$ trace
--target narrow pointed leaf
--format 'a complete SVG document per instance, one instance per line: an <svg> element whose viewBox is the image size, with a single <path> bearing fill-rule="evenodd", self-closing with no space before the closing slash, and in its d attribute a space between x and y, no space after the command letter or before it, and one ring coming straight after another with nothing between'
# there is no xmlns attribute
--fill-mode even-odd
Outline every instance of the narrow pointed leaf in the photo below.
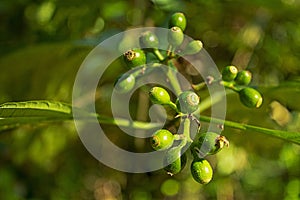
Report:
<svg viewBox="0 0 300 200"><path fill-rule="evenodd" d="M10 102L0 105L0 126L2 126L0 130L5 130L18 125L23 124L39 123L47 121L60 121L65 120L72 119L72 109L70 105L59 102L51 101L28 101L24 102Z"/></svg>

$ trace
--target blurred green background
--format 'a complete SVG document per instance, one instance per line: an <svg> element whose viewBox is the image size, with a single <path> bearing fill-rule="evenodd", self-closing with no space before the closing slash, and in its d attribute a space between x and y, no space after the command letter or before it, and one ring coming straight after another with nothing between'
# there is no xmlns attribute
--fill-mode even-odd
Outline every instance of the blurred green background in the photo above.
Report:
<svg viewBox="0 0 300 200"><path fill-rule="evenodd" d="M202 40L206 49L220 69L229 64L237 65L241 69L250 69L254 75L253 85L263 92L265 99L263 107L257 110L251 110L242 106L234 94L228 96L227 119L272 128L300 132L300 11L300 0L268 0L264 1L222 0L184 0L180 1L168 0L130 0L126 1L114 0L107 1L81 0L1 0L0 5L0 102L48 99L71 103L73 81L82 62L95 45L112 35L130 28L145 26L153 26L166 27L169 15L178 10L186 14L188 22L186 34L196 39ZM120 172L102 165L88 153L80 141L72 121L48 124L28 125L0 132L0 199L10 200L21 199L132 199L140 200L157 199L287 199L300 199L300 146L254 132L243 132L228 128L223 132L230 141L230 148L208 158L214 169L214 178L210 184L203 186L198 184L193 180L187 167L178 175L170 177L162 170L144 174L133 174ZM114 80L120 73L126 71L122 63L116 62L114 67L100 83L97 108L104 114L110 113L106 105L109 101L107 94L111 91ZM111 126L107 126L113 140L118 140L118 129ZM130 141L125 137L119 143L134 149L137 143ZM136 102L143 97L135 95Z"/></svg>

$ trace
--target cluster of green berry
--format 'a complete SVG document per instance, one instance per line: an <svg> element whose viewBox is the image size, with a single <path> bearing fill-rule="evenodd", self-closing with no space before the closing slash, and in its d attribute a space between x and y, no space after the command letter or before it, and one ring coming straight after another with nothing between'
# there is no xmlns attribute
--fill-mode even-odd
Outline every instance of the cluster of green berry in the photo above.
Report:
<svg viewBox="0 0 300 200"><path fill-rule="evenodd" d="M148 71L151 72L151 66L147 62L148 54L154 54L158 62L165 65L171 65L173 64L169 61L174 58L178 58L178 56L175 52L181 46L184 41L184 31L186 27L186 19L184 13L177 13L173 14L169 21L169 26L170 28L168 34L168 44L169 42L168 50L166 51L159 49L159 40L155 33L148 31L141 34L139 38L139 44L140 48L131 49L125 52L122 57L128 67L132 69L132 73L123 75L119 77L115 83L115 88L117 92L122 93L126 93L132 90L134 87L136 80L139 76L145 76ZM190 55L198 53L203 47L201 40L192 40L186 45L185 45L184 49L180 49L180 55ZM145 64L147 64L147 69L145 68Z"/></svg>
<svg viewBox="0 0 300 200"><path fill-rule="evenodd" d="M192 55L201 51L202 47L202 42L198 40L193 40L185 44L183 48L184 36L183 32L186 27L186 19L184 14L177 12L172 15L169 21L168 44L168 51L163 51L158 49L159 41L156 35L148 30L139 37L140 49L133 49L126 51L123 55L123 59L129 68L132 69L130 74L125 74L120 77L115 84L115 89L121 93L126 93L132 90L135 84L136 78L145 75L151 66L145 66L149 52L154 55L160 64L166 65L174 71L167 71L165 75L175 91L176 97L174 101L167 90L161 87L155 85L149 88L149 97L152 103L168 107L173 110L173 118L179 119L183 125L183 130L175 134L166 128L158 130L154 133L150 139L150 144L155 151L164 151L164 168L168 174L173 175L177 174L183 169L187 162L188 151L193 158L190 166L190 170L194 180L202 184L206 184L210 182L213 175L213 171L211 165L205 158L205 156L216 154L224 147L229 146L229 142L225 137L213 132L200 133L200 121L196 118L199 112L200 98L197 93L207 84L218 83L239 93L240 99L243 104L249 107L259 107L262 103L262 97L258 91L247 86L251 80L252 76L250 72L245 70L239 71L236 67L232 66L225 67L219 80L211 77L209 82L203 82L198 85L192 85L193 91L190 90L182 91L176 76L173 72L177 70L173 62L183 55ZM195 122L199 127L195 138L191 139L191 135L196 135L191 133L191 122Z"/></svg>
<svg viewBox="0 0 300 200"><path fill-rule="evenodd" d="M197 110L199 106L200 100L199 96L194 91L183 91L176 99L175 103L171 101L168 93L164 88L158 87L153 87L149 93L150 99L154 104L167 105L173 108L179 114L176 116L181 116L184 122L185 127L183 133L179 134L174 134L166 129L157 130L153 135L150 141L152 148L157 151L166 150L165 159L165 163L166 167L164 168L168 174L173 175L178 173L183 169L186 164L187 158L186 152L181 152L188 143L192 143L189 148L192 153L193 159L190 169L193 177L198 182L202 184L207 184L212 178L213 172L209 162L205 159L203 157L207 155L212 155L217 153L225 146L229 146L229 143L225 137L213 132L208 132L201 134L199 138L193 141L190 137L189 126L191 120L193 120L194 114ZM173 145L176 140L180 141L179 145ZM203 153L201 153L200 149L204 149Z"/></svg>
<svg viewBox="0 0 300 200"><path fill-rule="evenodd" d="M255 89L247 86L251 83L252 78L252 74L251 72L247 70L243 70L239 71L238 70L235 66L226 66L222 71L222 84L226 87L231 89L236 92L238 92L240 100L244 105L250 108L259 108L262 104L263 99L261 94Z"/></svg>

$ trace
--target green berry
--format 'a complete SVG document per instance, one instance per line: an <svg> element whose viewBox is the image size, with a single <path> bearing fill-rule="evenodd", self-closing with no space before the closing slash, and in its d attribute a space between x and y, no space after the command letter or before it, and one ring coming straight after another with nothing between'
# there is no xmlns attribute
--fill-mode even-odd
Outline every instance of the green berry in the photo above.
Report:
<svg viewBox="0 0 300 200"><path fill-rule="evenodd" d="M252 88L246 87L248 88L244 88L241 90L239 92L240 101L246 106L250 108L258 108L262 105L263 99L260 93L256 90Z"/></svg>
<svg viewBox="0 0 300 200"><path fill-rule="evenodd" d="M115 83L115 85L114 85L117 92L122 93L126 93L132 90L135 84L135 77L131 74L123 74L123 75L119 77Z"/></svg>
<svg viewBox="0 0 300 200"><path fill-rule="evenodd" d="M164 160L164 164L168 165L163 169L168 172L167 173L171 175L171 176L176 174L180 172L185 166L186 164L187 158L186 154L182 154L181 156L181 148L179 147L173 147L167 151Z"/></svg>
<svg viewBox="0 0 300 200"><path fill-rule="evenodd" d="M187 21L186 23L186 18L184 14L180 12L176 12L178 13L174 13L171 17L169 21L169 28L176 26L180 28L181 28L182 31L184 31L186 27Z"/></svg>
<svg viewBox="0 0 300 200"><path fill-rule="evenodd" d="M170 98L169 94L164 88L160 87L154 87L150 90L149 94L150 100L153 102L151 103L163 105L170 104L171 101Z"/></svg>
<svg viewBox="0 0 300 200"><path fill-rule="evenodd" d="M195 93L191 91L183 91L178 97L176 101L176 105L180 112L188 114L188 113L192 113L198 109L198 107L200 100L199 96Z"/></svg>
<svg viewBox="0 0 300 200"><path fill-rule="evenodd" d="M203 45L201 41L199 40L194 40L190 42L189 42L187 46L185 48L182 53L185 55L190 55L198 53L203 47Z"/></svg>
<svg viewBox="0 0 300 200"><path fill-rule="evenodd" d="M176 47L182 44L182 43L184 39L184 35L181 29L180 28L175 26L176 27L172 27L168 33L168 40L169 44L170 44L174 47Z"/></svg>
<svg viewBox="0 0 300 200"><path fill-rule="evenodd" d="M243 70L239 72L238 73L235 79L236 84L241 85L248 86L252 79L252 73L250 71L246 70Z"/></svg>
<svg viewBox="0 0 300 200"><path fill-rule="evenodd" d="M191 164L191 173L195 181L199 182L197 183L205 184L209 183L211 180L213 175L213 171L211 166L209 162L208 161L204 159L196 158L196 160L195 158Z"/></svg>
<svg viewBox="0 0 300 200"><path fill-rule="evenodd" d="M143 48L158 48L159 42L159 41L156 35L153 33L149 31L145 31L147 32L142 33L139 39L140 47Z"/></svg>
<svg viewBox="0 0 300 200"><path fill-rule="evenodd" d="M146 62L146 56L143 50L137 49L133 50L130 50L124 53L123 56L124 60L129 67L132 68L142 65L144 65Z"/></svg>
<svg viewBox="0 0 300 200"><path fill-rule="evenodd" d="M222 71L222 80L227 81L229 82L234 80L236 77L238 73L238 69L234 66L226 66Z"/></svg>
<svg viewBox="0 0 300 200"><path fill-rule="evenodd" d="M201 134L201 135L198 140L197 147L205 152L206 155L210 155L215 154L221 150L224 146L229 146L229 143L225 136L220 136L219 134L212 132L206 132L208 133Z"/></svg>
<svg viewBox="0 0 300 200"><path fill-rule="evenodd" d="M160 150L164 150L170 148L172 146L174 139L174 135L169 131L165 129L161 129L157 131L153 134L153 135L151 139L151 145L153 149L157 151Z"/></svg>

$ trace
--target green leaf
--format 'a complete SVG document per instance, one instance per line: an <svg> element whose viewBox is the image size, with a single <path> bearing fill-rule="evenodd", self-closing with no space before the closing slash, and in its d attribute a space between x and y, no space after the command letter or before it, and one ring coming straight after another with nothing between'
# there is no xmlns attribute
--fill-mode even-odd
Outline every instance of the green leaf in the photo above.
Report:
<svg viewBox="0 0 300 200"><path fill-rule="evenodd" d="M162 127L162 123L152 123L136 121L131 121L126 119L116 118L112 118L100 115L96 115L92 113L85 112L85 111L78 108L74 108L69 104L64 103L60 102L43 100L35 100L37 101L15 102L10 102L0 105L0 131L7 130L15 127L22 124L35 124L44 122L61 121L72 120L73 116L72 109L79 109L77 110L83 114L81 114L82 120L87 120L94 119L95 116L99 123L105 124L116 125L126 127L130 127L140 129L156 129Z"/></svg>
<svg viewBox="0 0 300 200"><path fill-rule="evenodd" d="M24 102L10 102L0 105L0 126L2 126L0 129L3 130L22 124L31 123L37 123L47 121L60 121L72 119L72 109L71 105L65 104L60 102L50 101L28 101Z"/></svg>
<svg viewBox="0 0 300 200"><path fill-rule="evenodd" d="M55 117L68 116L72 116L72 108L70 105L59 102L51 101L46 101L40 100L42 101L37 101L15 102L10 102L0 105L0 117L4 118L21 117Z"/></svg>

